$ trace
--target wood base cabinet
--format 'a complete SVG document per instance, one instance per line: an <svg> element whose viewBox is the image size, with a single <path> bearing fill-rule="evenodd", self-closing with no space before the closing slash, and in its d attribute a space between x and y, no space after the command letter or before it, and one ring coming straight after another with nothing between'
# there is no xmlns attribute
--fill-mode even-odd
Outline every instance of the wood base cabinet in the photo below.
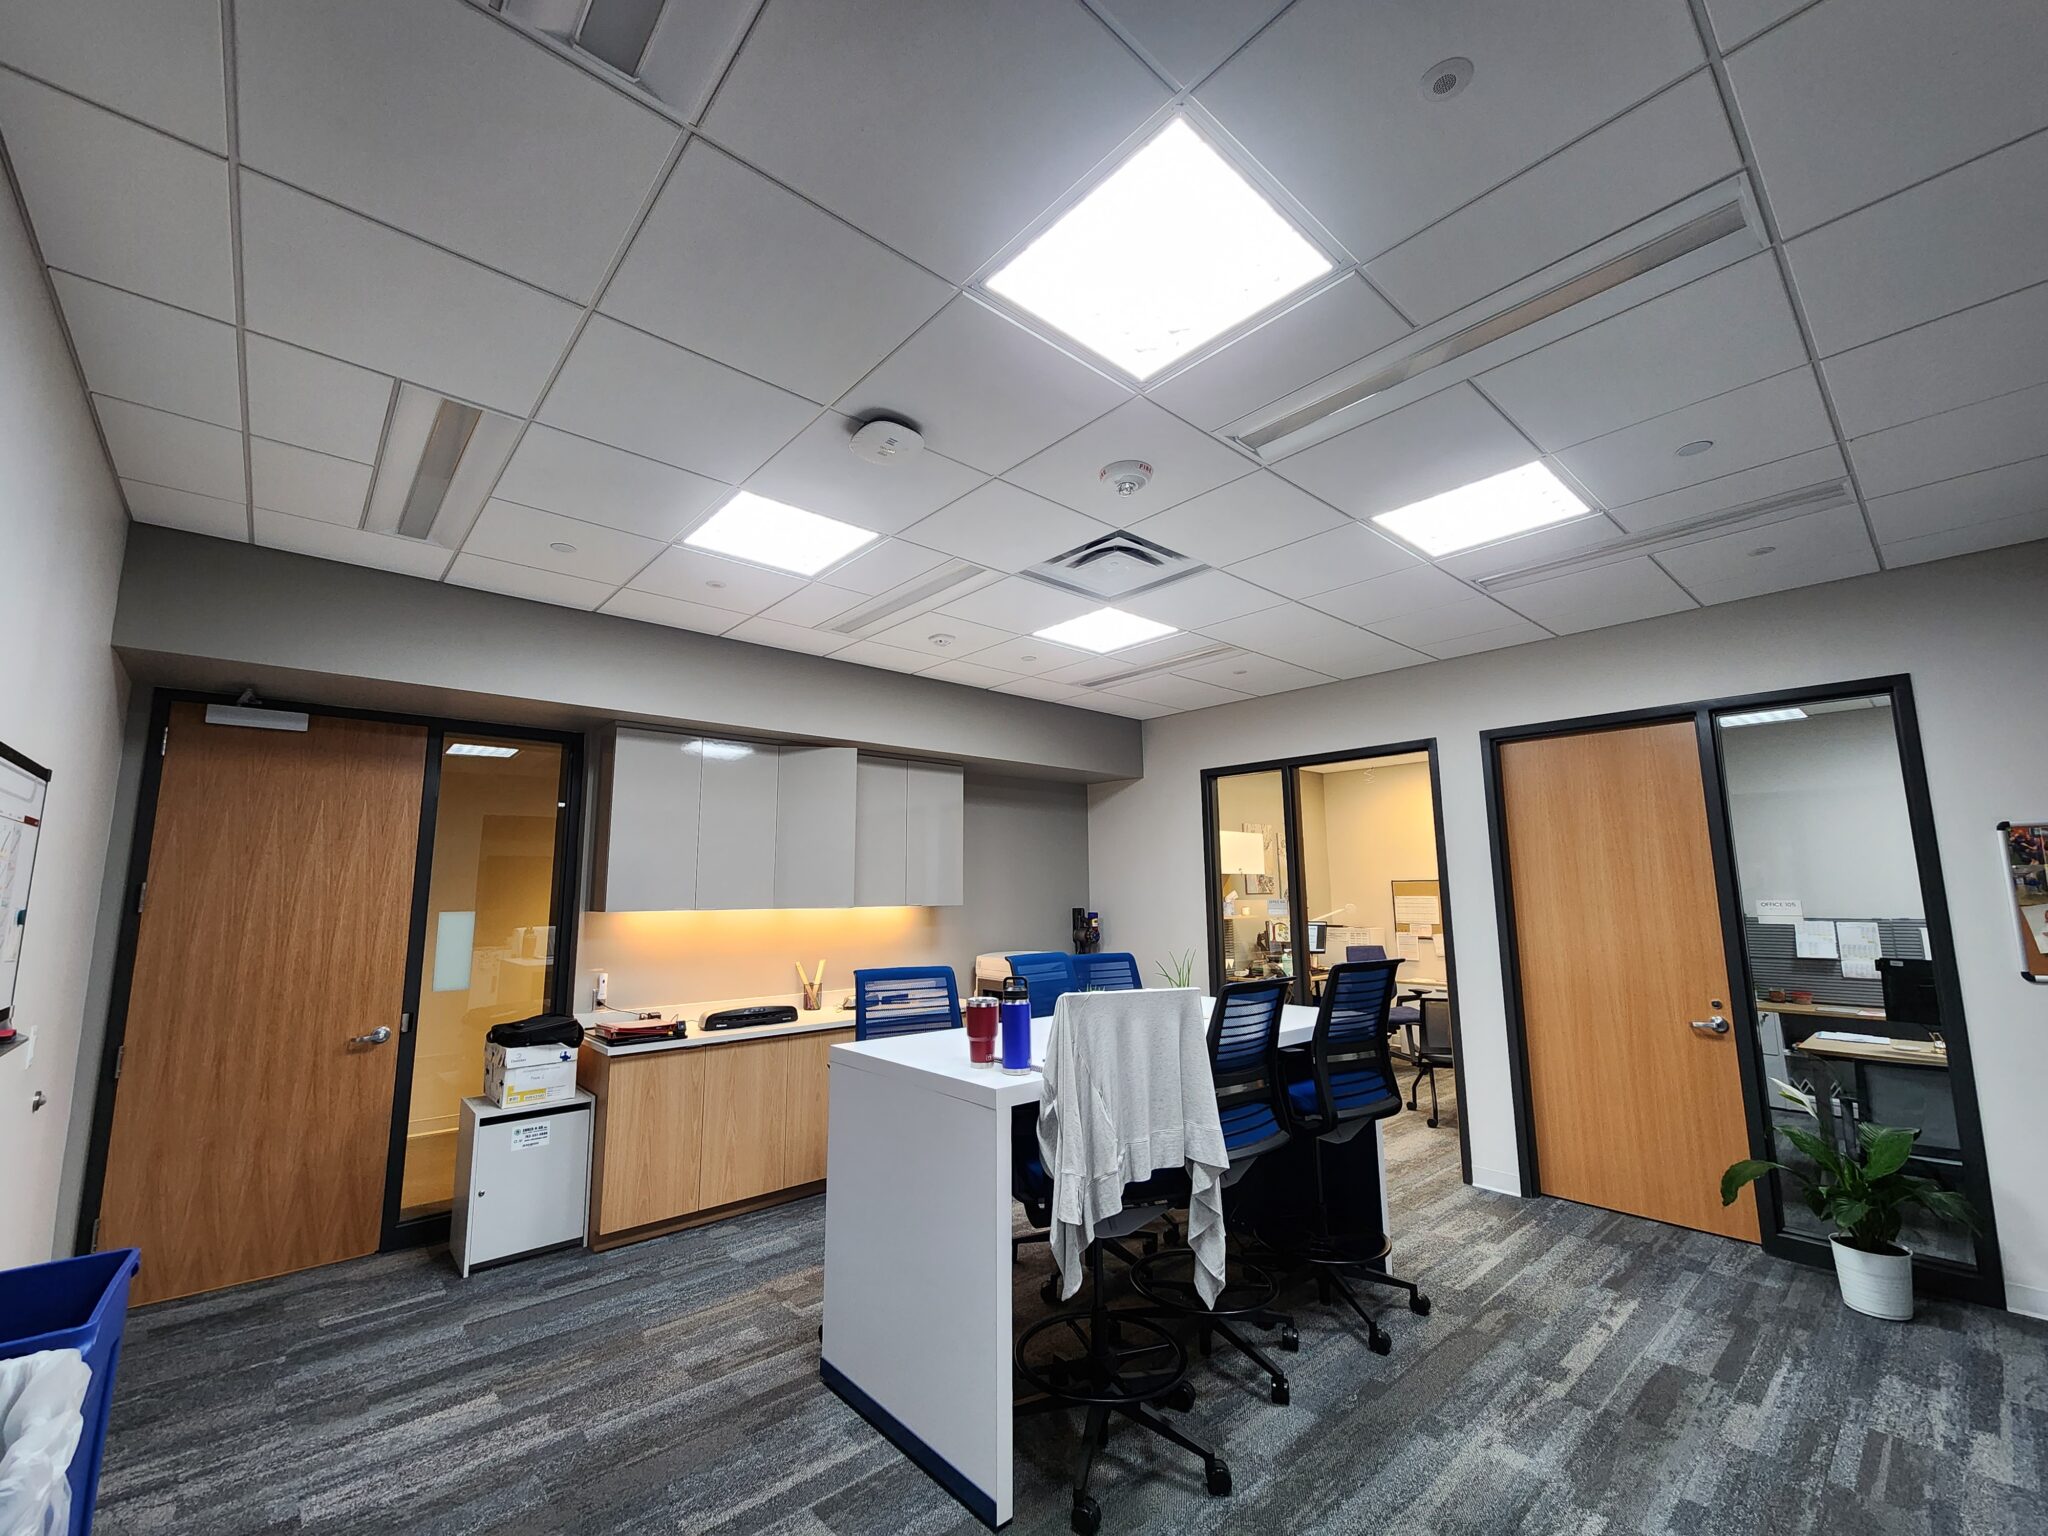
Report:
<svg viewBox="0 0 2048 1536"><path fill-rule="evenodd" d="M597 1100L591 1203L591 1247L603 1248L654 1236L814 1191L826 1176L827 1055L831 1045L853 1039L851 1028L625 1055L605 1055L586 1046L579 1056L578 1083Z"/></svg>

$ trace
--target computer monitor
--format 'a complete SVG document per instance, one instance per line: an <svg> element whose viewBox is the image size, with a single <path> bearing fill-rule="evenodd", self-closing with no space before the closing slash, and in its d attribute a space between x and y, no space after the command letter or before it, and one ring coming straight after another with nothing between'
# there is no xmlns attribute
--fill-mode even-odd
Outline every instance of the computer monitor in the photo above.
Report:
<svg viewBox="0 0 2048 1536"><path fill-rule="evenodd" d="M1884 1012L1888 1023L1917 1026L1926 1030L1939 1029L1942 1023L1934 984L1934 968L1930 959L1883 957L1876 961L1882 983Z"/></svg>
<svg viewBox="0 0 2048 1536"><path fill-rule="evenodd" d="M1308 931L1308 949L1310 954L1319 955L1326 952L1328 923L1312 922L1307 925Z"/></svg>

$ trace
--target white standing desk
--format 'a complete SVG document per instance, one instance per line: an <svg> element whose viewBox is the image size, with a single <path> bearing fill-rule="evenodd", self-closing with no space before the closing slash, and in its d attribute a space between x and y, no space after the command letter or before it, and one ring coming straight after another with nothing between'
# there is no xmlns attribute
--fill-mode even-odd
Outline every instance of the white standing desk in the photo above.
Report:
<svg viewBox="0 0 2048 1536"><path fill-rule="evenodd" d="M999 1527L1012 1517L1013 1323L1011 1112L1041 1097L1042 1074L1011 1075L969 1063L964 1030L945 1030L831 1047L822 1376L833 1389L988 1526ZM1279 1034L1283 1045L1305 1044L1312 1035L1316 1009L1288 1005ZM1051 1019L1033 1022L1033 1062L1042 1062ZM1383 1148L1379 1155L1381 1220L1386 1214Z"/></svg>

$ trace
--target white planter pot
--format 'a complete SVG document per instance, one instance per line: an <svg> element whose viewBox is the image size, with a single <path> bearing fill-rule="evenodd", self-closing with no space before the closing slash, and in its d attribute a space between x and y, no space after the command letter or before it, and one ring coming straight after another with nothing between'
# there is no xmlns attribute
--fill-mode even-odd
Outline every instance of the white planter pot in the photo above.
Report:
<svg viewBox="0 0 2048 1536"><path fill-rule="evenodd" d="M1901 1321L1909 1320L1915 1312L1911 1253L1875 1254L1844 1245L1839 1239L1830 1238L1842 1298L1849 1308L1876 1318Z"/></svg>

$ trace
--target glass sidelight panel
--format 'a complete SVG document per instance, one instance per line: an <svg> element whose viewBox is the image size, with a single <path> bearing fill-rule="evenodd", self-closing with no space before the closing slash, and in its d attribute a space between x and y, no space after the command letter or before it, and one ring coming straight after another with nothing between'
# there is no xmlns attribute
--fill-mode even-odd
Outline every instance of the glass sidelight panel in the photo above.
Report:
<svg viewBox="0 0 2048 1536"><path fill-rule="evenodd" d="M1958 1079L1969 1071L1962 1019L1946 1015L1937 976L1946 962L1930 925L1892 698L1879 694L1719 712L1715 719L1739 894L1742 947L1752 989L1771 1158L1795 1167L1811 1166L1780 1132L1789 1125L1812 1131L1845 1150L1856 1148L1860 1123L1910 1127L1920 1132L1910 1170L1979 1199L1984 1183L1974 1116L1960 1112ZM1914 1209L1899 1239L1916 1254L1969 1267L1979 1260L1971 1232ZM1777 1174L1781 1231L1824 1240L1830 1230L1800 1199L1801 1183ZM1817 1117L1781 1096L1779 1082L1812 1096Z"/></svg>
<svg viewBox="0 0 2048 1536"><path fill-rule="evenodd" d="M1302 890L1311 997L1321 972L1360 951L1358 958L1397 958L1403 962L1398 976L1404 990L1441 987L1445 974L1434 802L1428 753L1412 752L1303 766L1298 771Z"/></svg>
<svg viewBox="0 0 2048 1536"><path fill-rule="evenodd" d="M554 990L559 923L557 878L564 748L548 741L450 733L442 743L425 922L399 1215L402 1221L442 1213L451 1207L459 1100L482 1091L484 1036L491 1026L548 1011Z"/></svg>
<svg viewBox="0 0 2048 1536"><path fill-rule="evenodd" d="M1215 889L1210 893L1219 970L1222 982L1295 974L1286 835L1286 805L1283 771L1273 770L1218 776L1213 782Z"/></svg>

